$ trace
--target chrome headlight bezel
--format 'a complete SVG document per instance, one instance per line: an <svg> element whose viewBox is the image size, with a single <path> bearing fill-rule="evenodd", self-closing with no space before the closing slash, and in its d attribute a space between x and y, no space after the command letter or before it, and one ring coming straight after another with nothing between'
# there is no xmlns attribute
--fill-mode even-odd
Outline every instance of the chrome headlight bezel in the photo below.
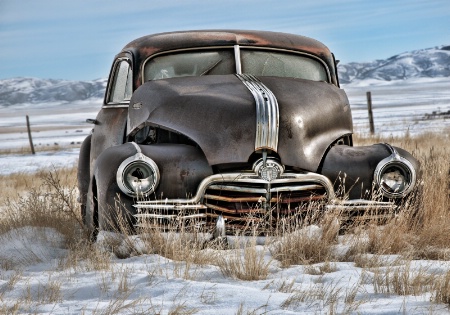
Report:
<svg viewBox="0 0 450 315"><path fill-rule="evenodd" d="M391 146L387 145L392 153L390 156L380 161L377 166L374 173L374 178L375 182L383 195L388 198L403 198L414 189L416 182L416 171L413 165L407 159L400 156L396 150ZM397 171L399 175L403 177L404 181L404 184L401 190L392 190L390 186L385 182L384 175L395 172Z"/></svg>
<svg viewBox="0 0 450 315"><path fill-rule="evenodd" d="M117 171L116 178L117 183L122 192L131 197L145 197L154 192L158 185L160 180L160 174L159 169L156 163L151 159L143 154L139 152L134 155L124 160L120 165ZM140 190L138 189L134 189L130 181L132 178L131 173L139 167L143 168L143 173L146 176L144 185L144 189Z"/></svg>

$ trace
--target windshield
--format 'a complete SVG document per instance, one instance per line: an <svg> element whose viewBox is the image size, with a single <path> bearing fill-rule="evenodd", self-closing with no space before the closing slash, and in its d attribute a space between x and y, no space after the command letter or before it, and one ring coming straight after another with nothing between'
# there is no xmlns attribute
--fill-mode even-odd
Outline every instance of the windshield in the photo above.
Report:
<svg viewBox="0 0 450 315"><path fill-rule="evenodd" d="M211 50L187 51L158 56L151 59L146 62L144 68L144 77L145 81L162 79L175 77L192 76L212 75L217 74L231 74L236 73L235 53L233 49L216 49ZM305 55L278 51L274 50L252 49L241 47L240 54L240 61L242 69L242 73L252 74L258 76L272 76L298 78L316 81L327 81L327 72L324 66L318 61Z"/></svg>
<svg viewBox="0 0 450 315"><path fill-rule="evenodd" d="M175 77L192 76L198 76L210 74L230 74L235 73L233 50L222 50L220 51L206 51L186 52L176 53L168 55L159 56L151 59L146 63L144 72L145 74L145 80L155 80Z"/></svg>
<svg viewBox="0 0 450 315"><path fill-rule="evenodd" d="M327 81L327 74L322 64L315 60L298 54L292 54L280 52L251 50L241 50L242 72L259 76L270 76L285 77L298 78L316 81Z"/></svg>

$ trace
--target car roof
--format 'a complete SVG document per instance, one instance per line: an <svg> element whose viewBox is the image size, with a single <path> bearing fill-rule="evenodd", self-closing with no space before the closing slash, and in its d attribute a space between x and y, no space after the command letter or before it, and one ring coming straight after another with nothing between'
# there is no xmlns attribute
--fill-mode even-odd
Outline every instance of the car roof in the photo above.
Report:
<svg viewBox="0 0 450 315"><path fill-rule="evenodd" d="M316 56L323 60L328 66L333 84L338 84L335 74L334 58L327 46L317 40L307 37L299 35L286 33L266 31L244 30L196 30L192 31L183 31L160 33L144 36L134 40L129 43L123 48L121 52L131 52L134 56L135 65L140 66L144 60L155 54L173 50L201 47L228 46L238 45L245 46L253 46L291 50L311 54Z"/></svg>

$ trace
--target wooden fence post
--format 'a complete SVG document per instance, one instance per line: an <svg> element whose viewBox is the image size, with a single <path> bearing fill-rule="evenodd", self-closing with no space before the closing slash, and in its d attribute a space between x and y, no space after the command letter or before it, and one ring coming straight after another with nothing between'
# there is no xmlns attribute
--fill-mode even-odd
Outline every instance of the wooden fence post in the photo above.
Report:
<svg viewBox="0 0 450 315"><path fill-rule="evenodd" d="M27 115L26 114L26 119L28 135L30 145L32 154L35 154L34 146L33 144L31 132L29 120L29 116Z"/></svg>
<svg viewBox="0 0 450 315"><path fill-rule="evenodd" d="M370 91L365 94L367 95L368 111L369 119L370 131L372 135L375 133L374 126L373 114L372 109L372 102L371 93Z"/></svg>

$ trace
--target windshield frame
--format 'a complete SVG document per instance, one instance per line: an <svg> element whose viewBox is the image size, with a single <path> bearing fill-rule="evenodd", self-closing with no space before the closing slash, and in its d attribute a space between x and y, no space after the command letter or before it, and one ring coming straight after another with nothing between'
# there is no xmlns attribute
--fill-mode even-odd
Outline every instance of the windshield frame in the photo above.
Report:
<svg viewBox="0 0 450 315"><path fill-rule="evenodd" d="M236 70L235 74L242 74L242 69L241 55L240 50L275 51L284 53L300 55L317 61L322 65L325 70L327 81L325 82L332 84L330 70L326 62L317 56L309 53L286 49L269 47L252 46L242 45L227 45L223 46L219 46L197 47L178 49L161 52L155 54L150 56L143 61L140 69L141 73L142 82L150 81L145 76L145 69L147 62L156 57L173 54L174 53L187 52L209 50L226 49L233 50L234 54Z"/></svg>

